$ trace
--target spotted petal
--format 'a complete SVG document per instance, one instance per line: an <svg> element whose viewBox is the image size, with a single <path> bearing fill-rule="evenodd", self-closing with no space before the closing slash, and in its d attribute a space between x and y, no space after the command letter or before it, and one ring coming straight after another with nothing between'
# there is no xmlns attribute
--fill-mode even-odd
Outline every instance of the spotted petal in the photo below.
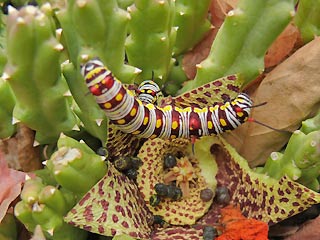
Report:
<svg viewBox="0 0 320 240"><path fill-rule="evenodd" d="M149 225L151 223L152 215L146 206L143 200L140 196L139 192L135 184L125 176L117 171L110 163L109 165L108 172L79 202L66 216L65 221L73 225L91 232L107 236L112 236L125 234L135 238L144 239L148 239L151 232L151 229Z"/></svg>
<svg viewBox="0 0 320 240"><path fill-rule="evenodd" d="M243 158L223 139L219 138L220 140L211 147L211 152L215 155L219 170L217 175L218 185L226 185L229 189L232 195L231 199L231 203L238 204L244 216L260 220L272 224L276 223L303 211L315 204L320 203L320 194L319 194L292 180L285 176L278 180L274 179L262 174L254 172L248 165L247 161Z"/></svg>
<svg viewBox="0 0 320 240"><path fill-rule="evenodd" d="M160 105L174 105L181 108L189 107L190 106L202 108L216 104L218 102L222 102L229 98L234 98L238 95L243 82L239 77L239 75L231 75L224 77L220 78L213 81L191 90L175 97L171 97L163 98Z"/></svg>

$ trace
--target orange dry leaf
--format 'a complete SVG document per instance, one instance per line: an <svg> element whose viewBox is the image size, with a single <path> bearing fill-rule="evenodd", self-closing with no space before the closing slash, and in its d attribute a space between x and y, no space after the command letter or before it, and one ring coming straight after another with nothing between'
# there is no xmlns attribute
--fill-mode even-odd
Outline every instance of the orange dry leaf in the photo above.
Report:
<svg viewBox="0 0 320 240"><path fill-rule="evenodd" d="M223 232L216 240L268 240L268 227L267 223L263 222L253 219L248 219L243 216L240 211L239 207L235 207L230 205L220 210L222 216L220 222L224 227Z"/></svg>
<svg viewBox="0 0 320 240"><path fill-rule="evenodd" d="M1 188L0 195L0 222L1 222L7 211L10 205L19 195L21 191L21 186L25 179L26 174L23 172L21 172L8 168L7 163L3 156L2 152L0 152L0 190Z"/></svg>
<svg viewBox="0 0 320 240"><path fill-rule="evenodd" d="M277 65L287 57L293 49L299 37L299 32L296 26L292 23L285 28L285 29L278 37L268 50L268 51L265 57L265 67L268 68Z"/></svg>

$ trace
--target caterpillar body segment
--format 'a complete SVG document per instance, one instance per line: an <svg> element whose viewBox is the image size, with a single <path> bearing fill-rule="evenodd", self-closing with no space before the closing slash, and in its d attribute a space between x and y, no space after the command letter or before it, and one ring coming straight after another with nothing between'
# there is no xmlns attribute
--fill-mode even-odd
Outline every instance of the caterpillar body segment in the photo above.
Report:
<svg viewBox="0 0 320 240"><path fill-rule="evenodd" d="M172 105L167 105L160 107L152 103L145 104L130 91L126 89L99 60L91 60L83 66L82 73L85 78L88 87L90 91L95 97L98 104L105 112L107 116L122 132L132 134L142 138L155 138L157 137L165 139L199 137L208 135L219 134L226 131L235 129L247 120L251 110L252 102L248 95L240 92L236 98L201 108L191 106L182 108Z"/></svg>

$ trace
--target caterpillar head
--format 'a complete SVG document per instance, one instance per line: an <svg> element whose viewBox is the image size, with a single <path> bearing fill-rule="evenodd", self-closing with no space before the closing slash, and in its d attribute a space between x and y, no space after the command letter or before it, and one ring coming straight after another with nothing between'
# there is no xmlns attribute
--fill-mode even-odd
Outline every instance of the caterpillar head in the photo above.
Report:
<svg viewBox="0 0 320 240"><path fill-rule="evenodd" d="M145 80L139 85L136 91L136 94L139 99L143 102L147 104L151 103L152 104L157 104L158 99L162 97L163 95L159 86L154 81L150 80Z"/></svg>
<svg viewBox="0 0 320 240"><path fill-rule="evenodd" d="M240 93L232 102L233 109L235 110L238 119L241 123L246 122L250 114L253 103L249 96L248 95L244 93Z"/></svg>
<svg viewBox="0 0 320 240"><path fill-rule="evenodd" d="M81 73L83 76L83 77L87 78L88 73L89 73L93 70L99 68L104 67L104 65L101 60L100 60L97 58L93 59L92 59L87 62L81 66Z"/></svg>

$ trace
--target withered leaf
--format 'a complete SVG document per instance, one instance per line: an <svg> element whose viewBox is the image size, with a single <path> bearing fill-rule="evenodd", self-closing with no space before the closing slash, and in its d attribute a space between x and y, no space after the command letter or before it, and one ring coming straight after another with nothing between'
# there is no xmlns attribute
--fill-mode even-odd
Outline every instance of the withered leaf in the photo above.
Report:
<svg viewBox="0 0 320 240"><path fill-rule="evenodd" d="M306 119L316 112L319 106L320 100L320 67L320 38L317 38L301 48L270 72L265 78L254 94L253 99L255 104L267 102L266 105L252 109L251 117L257 120L275 128L284 130L293 131L299 128L302 120ZM233 145L242 156L248 160L251 166L256 166L264 163L271 152L280 150L287 142L291 134L290 132L284 133L278 132L260 125L253 123L245 123L245 124L224 137Z"/></svg>

